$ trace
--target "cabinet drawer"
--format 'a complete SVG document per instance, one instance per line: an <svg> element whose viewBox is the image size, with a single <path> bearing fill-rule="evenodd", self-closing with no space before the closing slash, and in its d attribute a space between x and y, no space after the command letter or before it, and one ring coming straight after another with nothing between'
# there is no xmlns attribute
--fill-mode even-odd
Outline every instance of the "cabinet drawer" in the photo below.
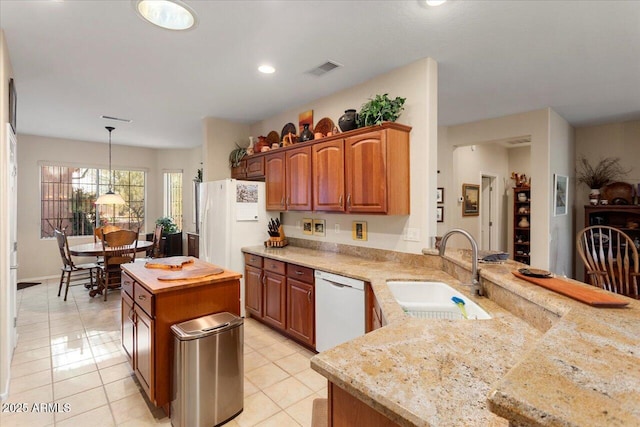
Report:
<svg viewBox="0 0 640 427"><path fill-rule="evenodd" d="M134 280L129 276L123 272L121 276L121 287L122 291L126 292L130 298L133 298L134 294Z"/></svg>
<svg viewBox="0 0 640 427"><path fill-rule="evenodd" d="M261 256L245 253L244 256L245 260L245 264L248 265L258 268L262 268L263 264L263 259Z"/></svg>
<svg viewBox="0 0 640 427"><path fill-rule="evenodd" d="M285 275L285 269L286 263L280 261L269 259L268 258L264 260L264 267L263 265L264 270L270 271L278 274Z"/></svg>
<svg viewBox="0 0 640 427"><path fill-rule="evenodd" d="M134 287L134 299L135 303L143 309L148 315L152 317L154 316L153 307L153 295L139 284L135 282Z"/></svg>
<svg viewBox="0 0 640 427"><path fill-rule="evenodd" d="M294 264L287 264L287 276L309 284L314 284L314 270L310 268L306 267L299 266Z"/></svg>

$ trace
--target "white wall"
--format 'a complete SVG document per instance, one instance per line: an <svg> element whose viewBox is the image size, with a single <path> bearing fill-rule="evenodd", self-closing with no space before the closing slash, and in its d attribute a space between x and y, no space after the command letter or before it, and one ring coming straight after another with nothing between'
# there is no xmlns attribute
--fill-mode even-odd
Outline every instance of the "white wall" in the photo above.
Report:
<svg viewBox="0 0 640 427"><path fill-rule="evenodd" d="M447 151L441 157L444 163L437 166L442 173L453 173L453 151L456 146L463 146L482 143L509 140L517 137L526 136L531 136L531 164L536 166L531 169L532 184L531 209L532 230L531 253L531 264L539 268L549 268L549 243L550 221L548 213L551 205L550 201L551 197L550 187L552 179L550 172L550 162L549 109L539 110L449 127L446 140L441 142L439 149ZM449 181L456 185L456 179L441 177L442 181ZM446 202L446 208L456 209Z"/></svg>
<svg viewBox="0 0 640 427"><path fill-rule="evenodd" d="M7 398L10 376L10 367L13 349L12 339L14 330L13 322L14 310L14 301L15 289L11 289L10 270L10 226L9 215L13 214L9 210L8 171L9 158L7 154L9 142L6 132L6 124L9 120L8 91L9 79L14 76L4 31L0 29L0 318L0 400Z"/></svg>
<svg viewBox="0 0 640 427"><path fill-rule="evenodd" d="M397 122L412 126L410 137L411 197L411 214L407 216L388 216L290 212L283 214L285 232L288 236L416 253L431 245L431 236L436 236L435 201L437 154L437 63L429 57L372 79L359 85L295 108L250 126L252 136L267 135L272 129L279 133L287 122L298 124L298 113L312 109L314 112L314 124L324 117L330 117L335 124L347 108L357 109L371 97L377 94L388 93L391 98L398 96L407 98L404 111ZM327 231L326 237L304 235L298 225L304 218L325 219ZM352 221L366 221L368 226L368 242L352 241ZM417 228L420 232L420 242L410 242L403 239L406 227ZM337 234L336 227L340 230Z"/></svg>
<svg viewBox="0 0 640 427"><path fill-rule="evenodd" d="M29 135L18 135L18 179L20 190L18 196L18 238L19 244L18 259L19 267L18 274L19 280L36 280L58 274L61 262L55 239L40 239L40 210L39 206L40 194L40 173L39 168L42 162L51 162L61 164L108 168L108 144ZM140 232L152 232L156 218L162 216L163 191L162 174L164 170L182 170L187 182L195 175L200 162L199 158L200 148L177 150L161 150L112 144L112 168L135 169L147 172L146 193L145 229ZM184 206L189 207L193 202L190 187L185 187L183 198ZM93 237L70 237L70 244L78 244L93 241ZM35 253L43 256L34 257Z"/></svg>
<svg viewBox="0 0 640 427"><path fill-rule="evenodd" d="M551 203L549 213L550 221L549 258L549 270L559 275L572 277L575 235L574 222L574 213L575 207L573 191L571 183L575 181L574 167L575 149L574 129L568 122L554 111L549 108L549 127L550 131L549 158L551 178L556 174L570 177L567 202L567 215L554 216L554 203ZM552 178L549 189L553 202L554 188L554 181Z"/></svg>

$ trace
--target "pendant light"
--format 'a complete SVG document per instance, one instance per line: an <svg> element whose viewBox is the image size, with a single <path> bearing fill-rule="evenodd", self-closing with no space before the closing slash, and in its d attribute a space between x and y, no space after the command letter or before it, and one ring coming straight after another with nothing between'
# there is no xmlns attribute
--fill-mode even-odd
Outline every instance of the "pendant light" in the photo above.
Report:
<svg viewBox="0 0 640 427"><path fill-rule="evenodd" d="M108 130L109 134L109 190L98 198L95 203L98 205L122 205L126 203L121 196L115 193L112 188L112 178L111 155L111 133L116 128L109 126L104 127Z"/></svg>

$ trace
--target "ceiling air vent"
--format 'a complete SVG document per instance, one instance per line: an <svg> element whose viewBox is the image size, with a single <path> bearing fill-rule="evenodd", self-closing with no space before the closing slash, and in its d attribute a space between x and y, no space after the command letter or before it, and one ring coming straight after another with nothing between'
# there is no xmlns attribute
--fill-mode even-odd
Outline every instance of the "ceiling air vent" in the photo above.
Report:
<svg viewBox="0 0 640 427"><path fill-rule="evenodd" d="M526 137L521 137L513 139L509 139L506 143L509 145L515 145L526 144L531 142L531 136L524 136Z"/></svg>
<svg viewBox="0 0 640 427"><path fill-rule="evenodd" d="M342 67L342 64L337 63L332 61L328 61L308 71L307 73L310 74L317 76L321 76L337 68Z"/></svg>

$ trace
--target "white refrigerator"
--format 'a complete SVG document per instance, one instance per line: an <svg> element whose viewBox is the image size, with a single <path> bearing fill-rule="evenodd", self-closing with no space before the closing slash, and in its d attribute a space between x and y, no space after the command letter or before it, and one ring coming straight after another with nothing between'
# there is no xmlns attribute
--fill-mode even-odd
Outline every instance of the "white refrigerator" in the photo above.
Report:
<svg viewBox="0 0 640 427"><path fill-rule="evenodd" d="M217 181L203 182L199 185L200 192L199 239L199 254L201 259L221 267L240 273L244 275L244 258L240 248L248 246L261 245L268 239L268 224L270 217L265 208L265 182L241 181L233 179L226 179ZM244 276L240 281L240 303L241 315L245 317L244 288ZM275 216L279 217L279 213L274 212Z"/></svg>

